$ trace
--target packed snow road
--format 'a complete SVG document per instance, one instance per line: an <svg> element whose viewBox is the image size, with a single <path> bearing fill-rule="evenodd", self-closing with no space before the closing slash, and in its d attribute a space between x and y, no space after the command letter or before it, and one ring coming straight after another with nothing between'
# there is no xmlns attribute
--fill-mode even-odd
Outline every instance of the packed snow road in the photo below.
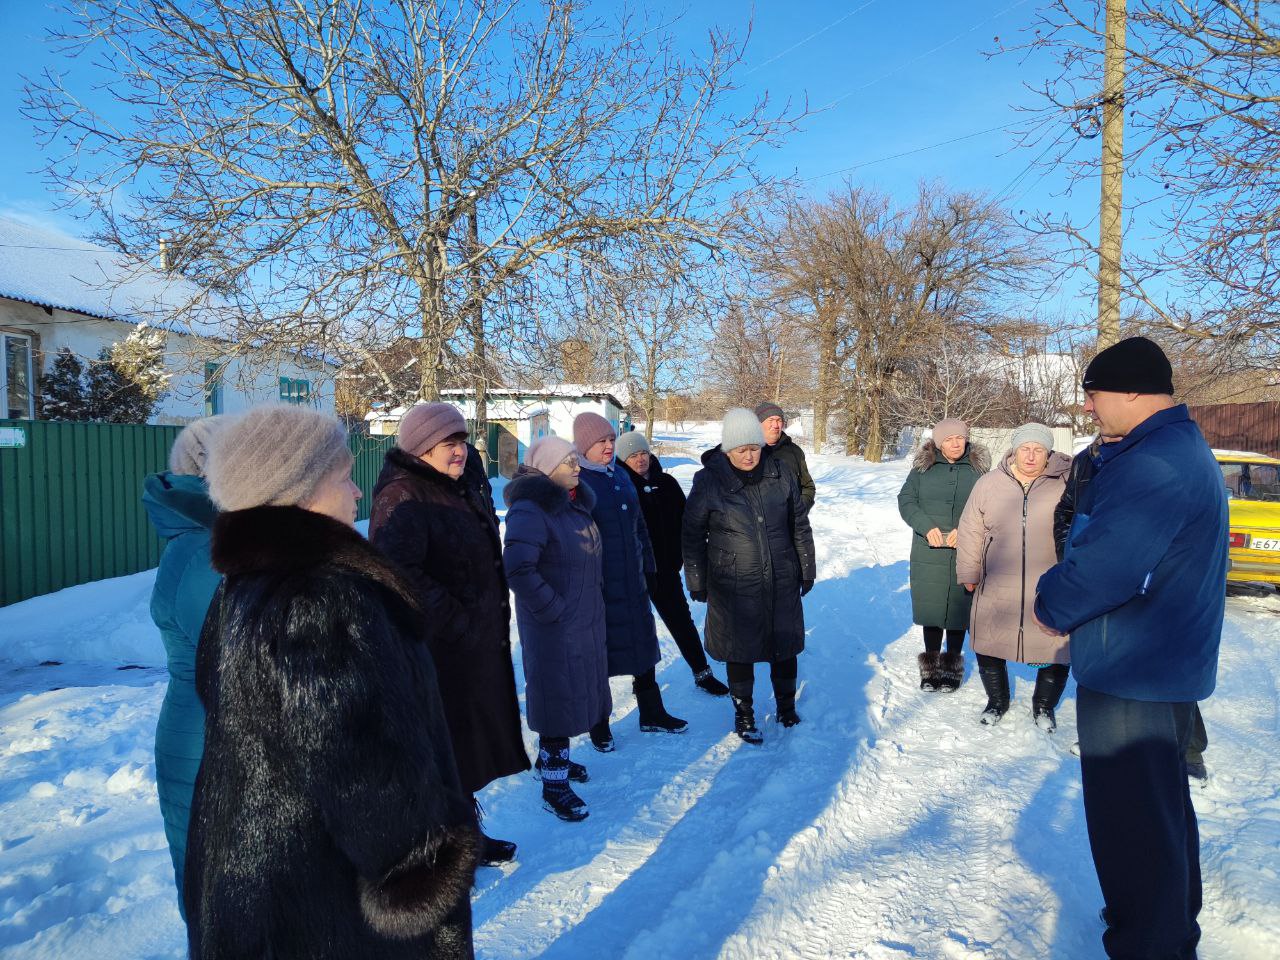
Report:
<svg viewBox="0 0 1280 960"><path fill-rule="evenodd" d="M1100 955L1099 894L1085 834L1074 740L1074 687L1069 687L1052 737L1033 727L1028 710L1032 670L1014 671L1014 708L996 729L975 722L985 700L974 675L954 694L922 694L917 688L918 629L911 628L907 575L908 533L896 514L896 494L908 465L816 456L810 463L820 494L813 518L820 580L805 602L809 645L800 660L802 725L785 731L766 716L764 747L746 746L731 735L731 708L696 691L668 636L660 676L668 708L691 723L683 737L639 733L629 684L614 682L616 754L597 755L582 737L573 754L592 774L581 790L592 816L580 825L559 822L541 809L536 782L519 776L496 784L482 796L492 834L520 842L517 864L480 870L474 899L477 955L488 958L991 958L1076 958ZM0 805L0 957L176 958L186 955L154 785L153 735L164 687L163 654L147 613L150 573L76 588L0 610ZM1203 960L1280 957L1280 652L1280 596L1245 594L1230 598L1217 693L1204 706L1211 780L1194 794L1200 818L1205 882ZM687 488L706 434L668 435L666 463ZM758 709L772 710L764 671L758 675Z"/></svg>

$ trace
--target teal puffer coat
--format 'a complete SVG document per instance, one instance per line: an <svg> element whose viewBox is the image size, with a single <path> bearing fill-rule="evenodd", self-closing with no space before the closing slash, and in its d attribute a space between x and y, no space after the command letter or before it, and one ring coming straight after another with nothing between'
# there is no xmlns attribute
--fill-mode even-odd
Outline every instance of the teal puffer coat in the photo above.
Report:
<svg viewBox="0 0 1280 960"><path fill-rule="evenodd" d="M151 613L166 649L170 679L158 720L155 747L156 776L160 805L174 869L180 910L189 818L194 786L204 749L204 711L195 688L196 651L200 633L220 576L211 568L210 553L211 529L216 513L203 479L164 472L146 477L142 502L157 533L168 541L160 560L151 601Z"/></svg>
<svg viewBox="0 0 1280 960"><path fill-rule="evenodd" d="M955 630L968 629L970 613L970 597L956 579L956 550L948 547L932 548L925 539L930 529L937 528L945 535L956 529L974 484L989 468L990 460L985 448L970 443L961 457L952 463L939 454L930 439L921 449L899 494L898 503L901 516L913 531L910 559L910 581L914 624Z"/></svg>

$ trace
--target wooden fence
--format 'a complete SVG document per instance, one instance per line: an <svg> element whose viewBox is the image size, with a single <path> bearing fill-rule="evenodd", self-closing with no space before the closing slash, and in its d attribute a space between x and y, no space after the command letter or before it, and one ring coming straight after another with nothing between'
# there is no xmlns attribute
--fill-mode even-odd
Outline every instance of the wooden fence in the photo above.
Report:
<svg viewBox="0 0 1280 960"><path fill-rule="evenodd" d="M164 426L0 420L0 606L74 585L142 571L157 565L163 544L152 527L141 504L142 483L147 474L166 469L169 450L181 427ZM385 452L395 438L352 436L350 442L356 462L353 474L365 497L359 503L359 519L368 518L372 492Z"/></svg>
<svg viewBox="0 0 1280 960"><path fill-rule="evenodd" d="M1197 423L1210 445L1216 448L1261 453L1280 458L1280 402L1268 401L1250 403L1198 405L1189 408L1190 415Z"/></svg>

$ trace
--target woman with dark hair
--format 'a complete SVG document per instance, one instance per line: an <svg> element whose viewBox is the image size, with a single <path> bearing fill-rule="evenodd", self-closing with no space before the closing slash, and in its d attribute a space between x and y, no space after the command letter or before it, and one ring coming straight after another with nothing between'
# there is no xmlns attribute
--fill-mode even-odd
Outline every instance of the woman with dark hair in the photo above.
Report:
<svg viewBox="0 0 1280 960"><path fill-rule="evenodd" d="M796 474L776 458L761 456L765 437L753 411L738 407L727 412L722 425L722 444L702 455L703 468L695 475L684 518L683 543L686 576L692 600L708 603L705 631L707 652L727 664L728 684L735 712L735 731L746 743L759 744L764 738L755 723L753 706L754 664L769 663L779 722L786 728L801 722L795 707L799 654L804 648L803 598L816 580L814 543Z"/></svg>
<svg viewBox="0 0 1280 960"><path fill-rule="evenodd" d="M428 626L410 583L353 528L360 491L351 480L352 457L337 419L303 407L266 406L237 417L215 437L207 469L211 497L220 510L211 540L213 565L225 578L205 625L198 652L197 685L206 710L206 745L193 805L185 883L190 955L194 960L272 957L305 960L471 958L470 893L479 845L472 801L460 784L426 637Z"/></svg>
<svg viewBox="0 0 1280 960"><path fill-rule="evenodd" d="M402 418L396 446L389 450L374 492L369 527L369 541L396 563L410 583L433 628L428 635L462 785L473 796L495 780L530 769L524 747L510 646L510 596L502 565L502 546L491 488L478 452L467 443L467 424L458 408L446 403L424 403L413 406ZM517 844L483 835L482 862L490 864L514 860Z"/></svg>

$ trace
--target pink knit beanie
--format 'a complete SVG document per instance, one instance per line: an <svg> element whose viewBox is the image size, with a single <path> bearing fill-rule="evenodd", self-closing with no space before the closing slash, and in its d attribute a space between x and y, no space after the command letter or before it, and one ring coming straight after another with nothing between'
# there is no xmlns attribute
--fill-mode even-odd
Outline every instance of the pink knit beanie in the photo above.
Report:
<svg viewBox="0 0 1280 960"><path fill-rule="evenodd" d="M932 439L935 447L940 447L945 440L954 436L963 436L967 442L969 438L969 427L963 420L948 418L938 422L932 430Z"/></svg>
<svg viewBox="0 0 1280 960"><path fill-rule="evenodd" d="M553 435L548 435L534 442L528 449L525 456L525 464L548 476L571 454L575 452L574 446L564 439Z"/></svg>
<svg viewBox="0 0 1280 960"><path fill-rule="evenodd" d="M574 444L581 455L585 456L592 446L598 442L607 438L616 438L616 432L612 424L602 416L593 412L585 412L578 415L573 422Z"/></svg>
<svg viewBox="0 0 1280 960"><path fill-rule="evenodd" d="M412 456L419 456L451 436L468 433L467 424L461 412L451 404L439 402L416 404L403 415L398 431L397 446Z"/></svg>

